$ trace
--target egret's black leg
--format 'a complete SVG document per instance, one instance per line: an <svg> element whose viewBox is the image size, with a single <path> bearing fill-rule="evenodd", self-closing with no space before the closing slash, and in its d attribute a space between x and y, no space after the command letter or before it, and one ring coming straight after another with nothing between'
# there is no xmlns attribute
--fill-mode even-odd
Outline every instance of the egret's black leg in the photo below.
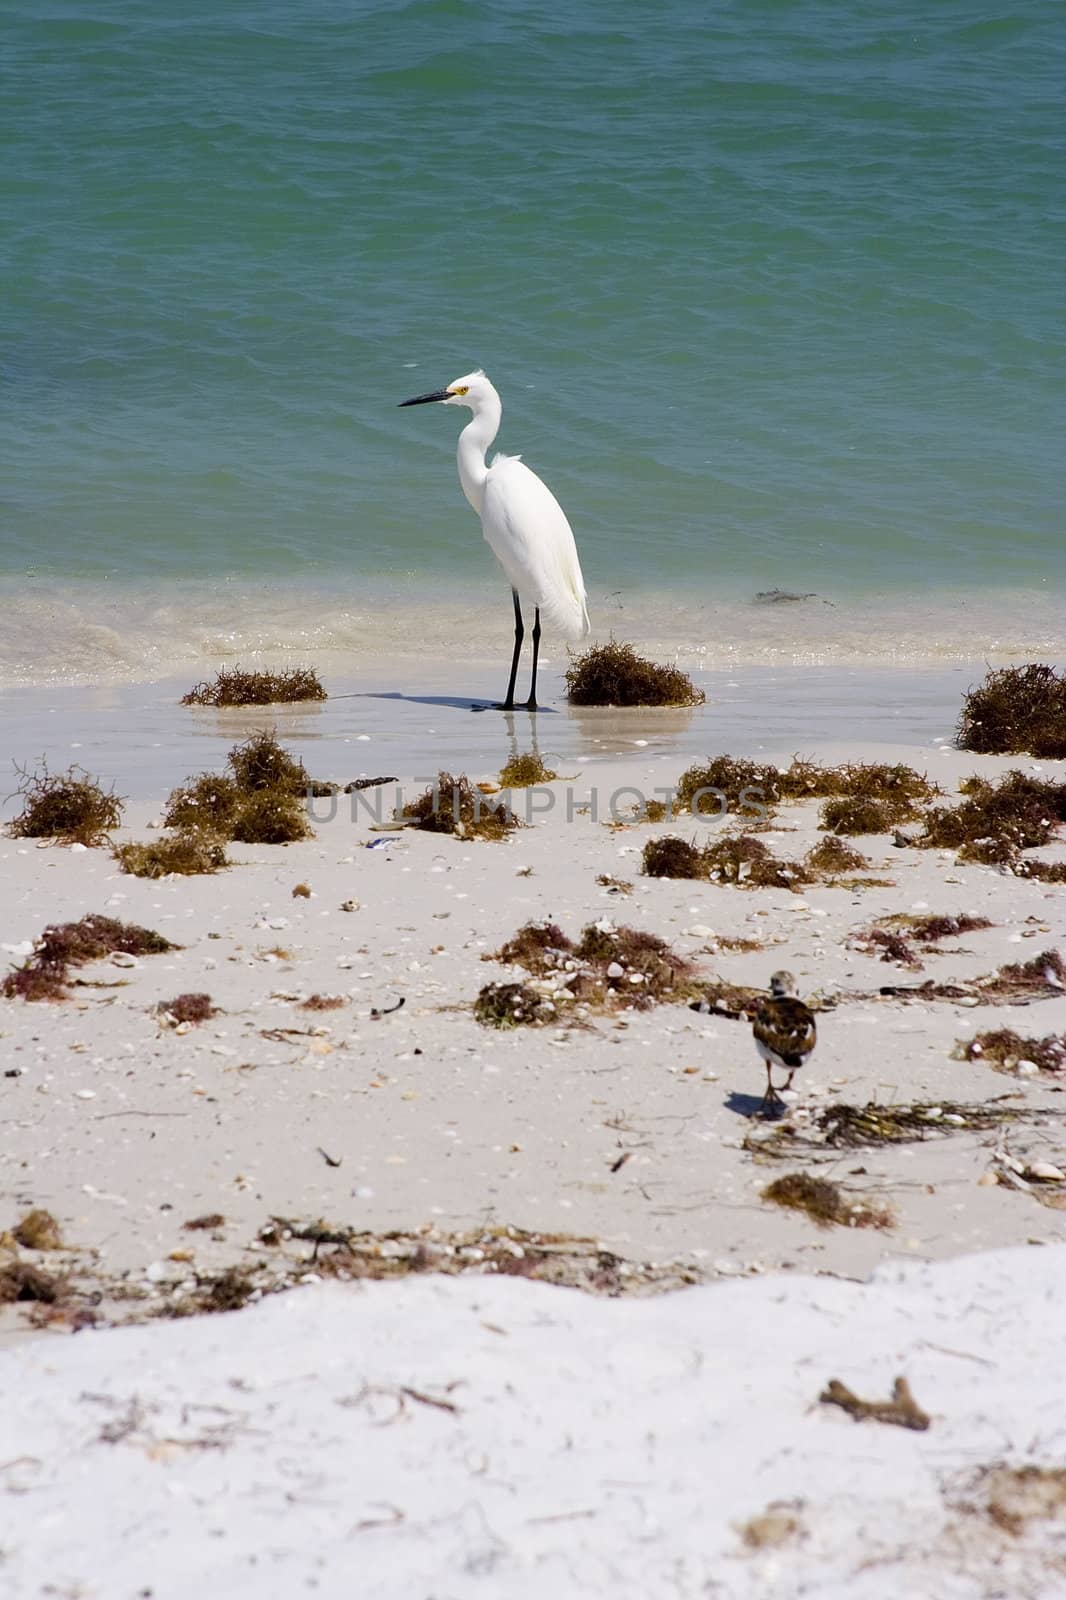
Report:
<svg viewBox="0 0 1066 1600"><path fill-rule="evenodd" d="M532 644L533 650L531 686L529 698L526 703L526 709L532 711L538 709L538 704L536 698L536 685L541 634L541 628L539 606L535 610L535 619L532 631Z"/></svg>
<svg viewBox="0 0 1066 1600"><path fill-rule="evenodd" d="M524 636L524 626L518 592L512 589L515 619L515 633L514 648L507 693L501 709L510 710L514 709L514 693L518 667Z"/></svg>

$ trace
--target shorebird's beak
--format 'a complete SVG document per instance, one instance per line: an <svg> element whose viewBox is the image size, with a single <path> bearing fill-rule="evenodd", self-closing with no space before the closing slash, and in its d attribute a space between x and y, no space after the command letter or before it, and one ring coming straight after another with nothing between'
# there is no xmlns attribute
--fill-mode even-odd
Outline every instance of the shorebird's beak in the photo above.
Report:
<svg viewBox="0 0 1066 1600"><path fill-rule="evenodd" d="M446 401L451 395L451 391L446 388L436 391L426 393L399 403L399 407L411 406L434 402Z"/></svg>

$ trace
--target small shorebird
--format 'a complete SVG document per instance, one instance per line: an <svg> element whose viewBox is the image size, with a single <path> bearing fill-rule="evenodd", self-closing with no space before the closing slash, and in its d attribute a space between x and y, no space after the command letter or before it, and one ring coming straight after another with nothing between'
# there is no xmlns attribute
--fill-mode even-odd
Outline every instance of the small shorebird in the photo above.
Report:
<svg viewBox="0 0 1066 1600"><path fill-rule="evenodd" d="M770 996L759 1003L753 1019L753 1032L756 1048L767 1067L767 1088L758 1111L765 1114L770 1107L781 1104L781 1097L773 1082L772 1072L775 1066L789 1073L785 1089L790 1089L795 1072L803 1066L814 1050L817 1036L814 1014L795 994L796 981L790 972L783 970L773 973L770 982Z"/></svg>

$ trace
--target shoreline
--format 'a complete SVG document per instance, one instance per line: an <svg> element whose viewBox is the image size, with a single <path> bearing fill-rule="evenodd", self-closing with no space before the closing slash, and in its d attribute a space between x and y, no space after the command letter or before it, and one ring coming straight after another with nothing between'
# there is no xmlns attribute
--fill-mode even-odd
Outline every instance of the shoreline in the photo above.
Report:
<svg viewBox="0 0 1066 1600"><path fill-rule="evenodd" d="M71 685L100 688L165 680L171 676L210 677L220 665L321 662L343 674L376 674L389 662L410 668L423 660L474 670L507 663L512 638L507 589L487 568L475 581L425 576L389 583L352 574L264 583L222 577L217 580L56 584L50 580L0 579L5 625L0 641L0 690ZM592 586L590 600L594 640L617 636L658 659L675 660L688 671L746 668L937 669L966 661L1066 659L1066 582L1020 590L933 589L810 594L794 573L754 578L749 586L668 590L646 585ZM565 663L566 649L549 637L549 652Z"/></svg>
<svg viewBox="0 0 1066 1600"><path fill-rule="evenodd" d="M0 693L0 747L13 765L34 767L43 756L56 772L75 762L130 799L162 804L169 790L196 772L220 767L231 745L262 727L271 727L302 756L313 775L342 783L373 775L430 781L439 770L490 778L517 752L535 748L561 773L581 772L631 756L681 764L717 752L787 761L796 753L836 763L844 750L908 748L921 762L942 763L951 746L962 694L985 675L985 663L974 661L937 668L753 667L692 670L693 681L707 693L707 704L693 708L581 708L567 705L561 659L553 652L542 664L540 713L486 709L501 691L501 663L465 667L430 657L381 663L363 672L336 658L318 664L331 695L325 702L228 709L182 707L179 698L193 683L187 675L140 684L12 690ZM0 804L0 818L10 814L15 803L10 794Z"/></svg>

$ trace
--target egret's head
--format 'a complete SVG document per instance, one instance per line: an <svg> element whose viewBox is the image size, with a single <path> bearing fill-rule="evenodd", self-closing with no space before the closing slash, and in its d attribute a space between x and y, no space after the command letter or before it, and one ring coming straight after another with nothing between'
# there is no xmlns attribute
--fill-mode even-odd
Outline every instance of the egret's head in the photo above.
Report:
<svg viewBox="0 0 1066 1600"><path fill-rule="evenodd" d="M435 402L465 406L476 411L482 403L496 394L493 387L483 372L479 370L457 379L443 389L426 393L400 403L402 407Z"/></svg>
<svg viewBox="0 0 1066 1600"><path fill-rule="evenodd" d="M794 995L796 988L796 981L792 973L787 970L780 970L772 974L770 982L771 995L775 998L782 998Z"/></svg>

